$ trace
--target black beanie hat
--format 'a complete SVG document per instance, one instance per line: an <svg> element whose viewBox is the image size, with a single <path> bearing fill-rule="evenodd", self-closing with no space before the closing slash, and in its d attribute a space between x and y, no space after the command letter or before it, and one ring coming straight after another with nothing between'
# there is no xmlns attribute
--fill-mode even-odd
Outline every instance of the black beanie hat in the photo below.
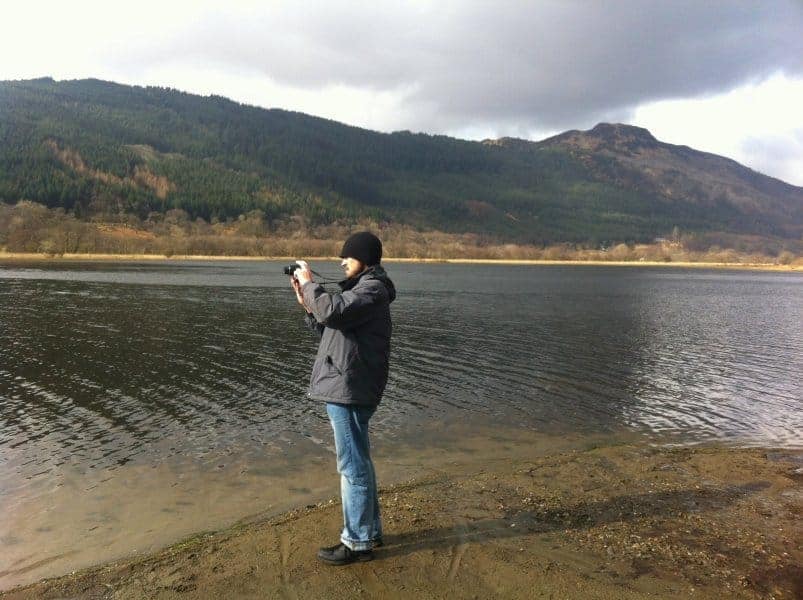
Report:
<svg viewBox="0 0 803 600"><path fill-rule="evenodd" d="M345 242L340 254L340 258L353 258L358 260L367 266L374 266L380 263L382 256L382 243L375 235L367 231L363 231L351 235Z"/></svg>

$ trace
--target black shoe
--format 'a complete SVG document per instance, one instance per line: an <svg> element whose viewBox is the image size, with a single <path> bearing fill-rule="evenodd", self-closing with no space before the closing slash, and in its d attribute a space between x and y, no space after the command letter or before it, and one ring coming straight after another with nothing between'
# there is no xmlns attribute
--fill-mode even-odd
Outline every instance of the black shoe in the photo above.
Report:
<svg viewBox="0 0 803 600"><path fill-rule="evenodd" d="M335 546L321 548L317 555L318 559L327 564L338 566L350 564L356 562L361 562L373 560L373 554L371 550L359 551L354 551L341 543Z"/></svg>
<svg viewBox="0 0 803 600"><path fill-rule="evenodd" d="M384 545L382 536L380 537L373 540L372 539L372 544L373 548L376 548L381 547Z"/></svg>

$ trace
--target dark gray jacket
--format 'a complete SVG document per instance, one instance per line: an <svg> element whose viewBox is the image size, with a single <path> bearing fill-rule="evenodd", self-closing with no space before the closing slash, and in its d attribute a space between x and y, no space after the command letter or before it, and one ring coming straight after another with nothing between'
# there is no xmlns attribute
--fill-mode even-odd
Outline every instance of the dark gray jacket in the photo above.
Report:
<svg viewBox="0 0 803 600"><path fill-rule="evenodd" d="M387 384L392 326L389 306L396 296L395 287L383 268L378 265L368 269L356 277L340 283L341 293L328 293L318 283L308 282L301 287L305 305L312 312L306 316L306 324L321 336L320 342L310 381L308 396L314 399L343 404L378 405Z"/></svg>

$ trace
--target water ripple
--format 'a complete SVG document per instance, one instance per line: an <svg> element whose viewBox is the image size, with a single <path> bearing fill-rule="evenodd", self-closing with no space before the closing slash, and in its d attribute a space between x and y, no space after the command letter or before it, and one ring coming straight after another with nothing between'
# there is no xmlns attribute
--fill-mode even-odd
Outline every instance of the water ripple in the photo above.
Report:
<svg viewBox="0 0 803 600"><path fill-rule="evenodd" d="M698 272L680 277L673 271L492 268L427 265L394 274L400 293L394 308L393 363L386 396L375 421L384 433L416 419L502 420L553 430L600 432L626 427L694 442L714 441L781 446L803 446L803 415L799 374L803 369L803 278L784 275ZM267 443L288 443L288 432L319 440L329 439L323 409L304 395L317 340L301 326L300 312L276 266L260 264L227 265L87 266L0 269L0 322L5 342L0 350L0 453L6 465L0 488L49 477L65 462L89 469L162 461L178 455L202 458L223 448L260 448Z"/></svg>

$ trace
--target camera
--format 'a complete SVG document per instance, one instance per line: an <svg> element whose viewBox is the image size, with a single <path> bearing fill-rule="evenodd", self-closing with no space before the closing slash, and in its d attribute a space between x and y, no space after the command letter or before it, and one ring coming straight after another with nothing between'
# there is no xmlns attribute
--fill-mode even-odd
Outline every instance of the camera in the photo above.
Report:
<svg viewBox="0 0 803 600"><path fill-rule="evenodd" d="M284 266L283 268L283 272L285 275L292 276L296 270L300 268L300 265L296 264L290 264L292 265Z"/></svg>

